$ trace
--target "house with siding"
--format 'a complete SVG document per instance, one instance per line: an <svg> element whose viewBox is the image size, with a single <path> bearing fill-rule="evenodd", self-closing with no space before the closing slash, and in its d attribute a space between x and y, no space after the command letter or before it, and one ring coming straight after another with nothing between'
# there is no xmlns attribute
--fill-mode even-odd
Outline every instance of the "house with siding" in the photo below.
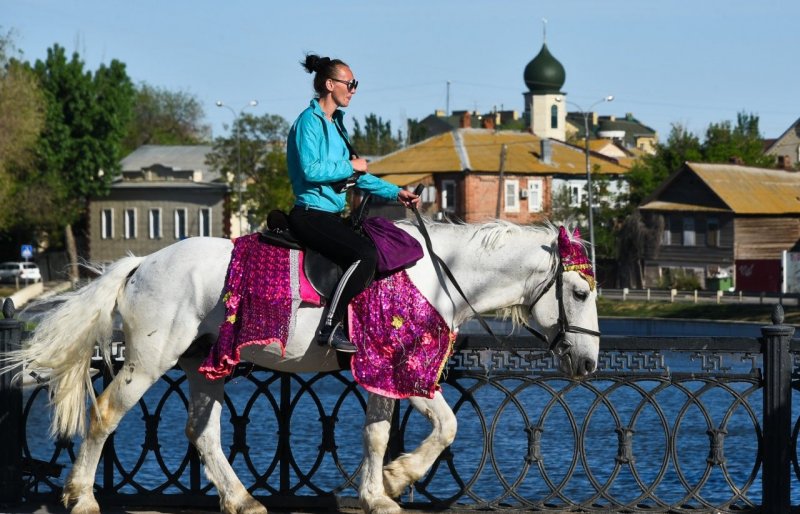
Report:
<svg viewBox="0 0 800 514"><path fill-rule="evenodd" d="M206 155L212 150L208 145L176 146L146 145L139 148L121 161L121 174L113 184L107 196L91 199L90 206L89 254L92 261L105 262L117 260L130 252L136 255L147 255L187 237L205 236L218 237L230 237L232 228L228 198L229 188L219 173L206 165Z"/></svg>
<svg viewBox="0 0 800 514"><path fill-rule="evenodd" d="M708 285L709 279L730 278L735 290L778 292L780 288L780 261L782 252L791 248L800 238L800 172L759 168L730 164L704 164L687 162L657 189L639 208L645 223L660 234L656 244L648 250L644 265L645 284L655 285L667 274L679 271L694 273L702 285Z"/></svg>
<svg viewBox="0 0 800 514"><path fill-rule="evenodd" d="M774 156L778 167L784 169L796 169L800 168L800 119L798 119L780 136L776 139L770 142L765 151L766 154Z"/></svg>

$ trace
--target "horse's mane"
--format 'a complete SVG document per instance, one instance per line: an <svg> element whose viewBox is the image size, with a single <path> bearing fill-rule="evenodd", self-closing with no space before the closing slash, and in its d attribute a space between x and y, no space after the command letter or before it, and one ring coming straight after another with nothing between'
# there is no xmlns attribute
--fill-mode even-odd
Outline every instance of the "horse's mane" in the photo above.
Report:
<svg viewBox="0 0 800 514"><path fill-rule="evenodd" d="M526 233L530 233L543 241L543 246L550 247L549 256L551 262L547 269L554 270L558 261L557 242L558 228L551 222L547 220L528 225L523 225L500 219L495 219L476 224L467 224L450 221L434 221L426 217L421 217L427 228L445 225L458 226L473 229L473 237L480 238L481 247L490 250L501 247L510 236ZM510 319L514 328L526 324L530 313L531 305L525 302L501 309L495 314L502 319ZM539 297L549 281L549 276L544 279L532 274L525 280L523 297L527 302ZM414 220L405 219L397 223L418 226Z"/></svg>

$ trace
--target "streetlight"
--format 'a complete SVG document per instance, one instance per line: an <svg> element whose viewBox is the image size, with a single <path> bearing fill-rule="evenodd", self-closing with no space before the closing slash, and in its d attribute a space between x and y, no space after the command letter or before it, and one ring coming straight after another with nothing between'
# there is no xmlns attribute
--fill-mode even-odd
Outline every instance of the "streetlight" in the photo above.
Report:
<svg viewBox="0 0 800 514"><path fill-rule="evenodd" d="M566 101L559 97L556 101L562 101L577 108L584 119L585 166L586 170L588 199L588 219L590 238L592 268L596 274L597 272L595 254L595 250L593 220L593 194L591 178L589 139L589 127L588 118L591 113L593 108L603 102L610 102L614 100L614 95L608 95L589 106L586 110L579 105L570 101Z"/></svg>
<svg viewBox="0 0 800 514"><path fill-rule="evenodd" d="M233 124L234 123L237 146L237 168L235 180L238 200L238 213L239 235L240 237L242 234L242 224L243 212L242 193L241 168L241 153L240 130L238 119L242 114L243 110L248 107L254 107L258 105L258 100L252 100L246 105L241 108L238 114L231 107L220 100L216 101L216 106L219 107L228 109L232 114L234 118Z"/></svg>

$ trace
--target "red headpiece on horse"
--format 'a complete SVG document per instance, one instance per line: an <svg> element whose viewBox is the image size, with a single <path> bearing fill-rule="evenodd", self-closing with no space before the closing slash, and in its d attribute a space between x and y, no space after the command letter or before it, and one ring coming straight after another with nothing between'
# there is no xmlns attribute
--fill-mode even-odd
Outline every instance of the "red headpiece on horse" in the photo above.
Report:
<svg viewBox="0 0 800 514"><path fill-rule="evenodd" d="M577 271L589 284L592 291L595 287L595 277L591 262L589 260L585 249L580 240L580 232L576 226L571 236L565 226L560 226L558 240L559 253L564 271Z"/></svg>

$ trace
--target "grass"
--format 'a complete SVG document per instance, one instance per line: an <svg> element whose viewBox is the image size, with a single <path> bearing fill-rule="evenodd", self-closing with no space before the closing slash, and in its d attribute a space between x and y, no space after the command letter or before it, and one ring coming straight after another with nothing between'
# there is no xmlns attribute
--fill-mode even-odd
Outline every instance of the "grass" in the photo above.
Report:
<svg viewBox="0 0 800 514"><path fill-rule="evenodd" d="M598 301L598 314L603 317L659 318L700 319L727 321L746 321L770 323L774 305L745 303L741 304L737 303L723 304L709 303L655 302L610 300L600 297ZM784 306L785 318L784 323L795 325L800 324L800 308L793 306Z"/></svg>

